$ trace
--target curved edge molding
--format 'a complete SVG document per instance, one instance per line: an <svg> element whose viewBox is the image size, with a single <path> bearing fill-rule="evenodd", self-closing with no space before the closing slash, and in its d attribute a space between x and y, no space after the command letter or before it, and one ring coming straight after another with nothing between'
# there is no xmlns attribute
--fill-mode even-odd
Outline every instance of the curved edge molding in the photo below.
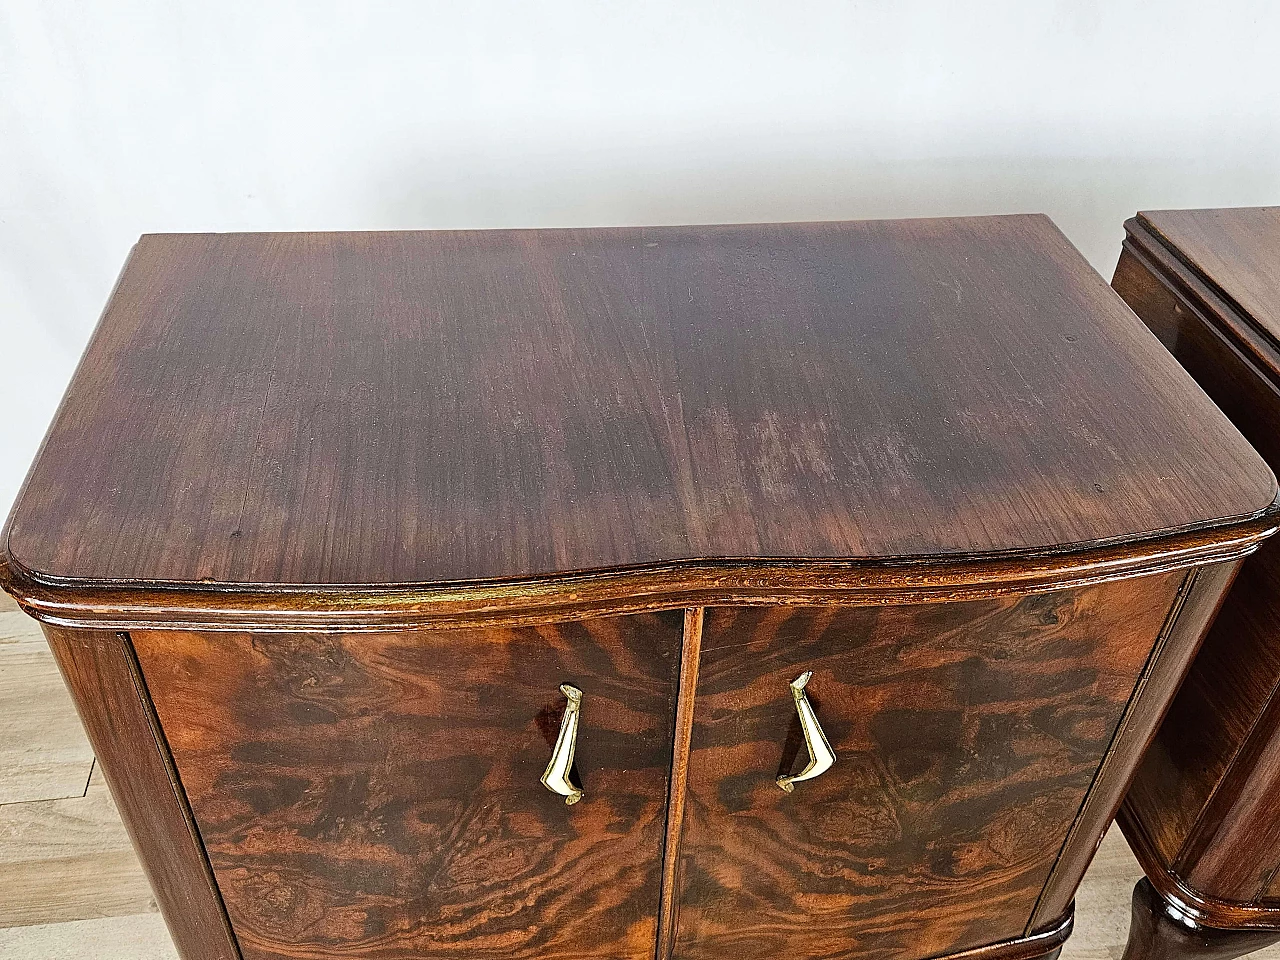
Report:
<svg viewBox="0 0 1280 960"><path fill-rule="evenodd" d="M571 573L520 581L390 585L275 586L193 583L57 582L27 570L11 555L0 556L0 583L35 619L58 626L116 629L307 630L397 631L425 626L455 627L482 624L516 624L721 604L750 605L845 603L861 605L989 598L1011 594L1041 592L1241 558L1277 529L1280 498L1267 510L1251 519L1223 527L1198 528L1152 539L998 556L930 557L891 561L772 560L760 559L691 561L639 568Z"/></svg>

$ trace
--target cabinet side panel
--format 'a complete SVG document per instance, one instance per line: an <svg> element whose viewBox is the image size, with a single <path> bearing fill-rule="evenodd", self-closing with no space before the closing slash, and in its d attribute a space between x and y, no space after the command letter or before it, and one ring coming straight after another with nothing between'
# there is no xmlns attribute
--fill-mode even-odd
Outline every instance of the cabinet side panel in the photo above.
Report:
<svg viewBox="0 0 1280 960"><path fill-rule="evenodd" d="M168 748L139 677L128 637L104 631L71 630L42 625L66 681L122 819L134 843L176 947L183 960L239 960L239 954L211 876L205 852L192 823L182 788L173 774Z"/></svg>
<svg viewBox="0 0 1280 960"><path fill-rule="evenodd" d="M1223 778L1198 826L1186 845L1176 871L1195 892L1220 901L1250 904L1275 899L1277 864L1280 860L1280 704L1274 696L1236 759Z"/></svg>
<svg viewBox="0 0 1280 960"><path fill-rule="evenodd" d="M1108 826L1113 821L1140 763L1219 606L1239 567L1238 560L1195 569L1184 581L1155 648L1125 710L1121 724L1098 773L1032 919L1031 928L1049 922L1070 904Z"/></svg>
<svg viewBox="0 0 1280 960"><path fill-rule="evenodd" d="M266 634L138 632L133 639L246 960L340 957L356 960L469 960L565 957L653 960L681 640L679 611L529 627L440 630L382 634ZM582 691L571 780L586 792L573 806L539 782L561 732L567 701L561 683Z"/></svg>
<svg viewBox="0 0 1280 960"><path fill-rule="evenodd" d="M788 955L896 960L943 955L1022 936L1185 577L1176 572L1135 580L997 600L876 607L720 608L707 610L690 768L676 957L752 960ZM789 683L804 671L813 671L807 694L838 759L829 771L785 794L774 778L800 770L807 756Z"/></svg>
<svg viewBox="0 0 1280 960"><path fill-rule="evenodd" d="M1269 465L1280 463L1280 433L1275 428L1280 399L1269 381L1269 374L1237 346L1235 336L1249 336L1248 331L1225 331L1219 321L1212 321L1154 272L1162 269L1132 246L1125 245L1112 284L1121 297L1232 422Z"/></svg>
<svg viewBox="0 0 1280 960"><path fill-rule="evenodd" d="M1277 644L1271 638L1275 628L1262 620L1274 605L1266 593L1280 595L1280 554L1270 542L1262 547L1267 553L1247 559L1143 760L1124 801L1128 819L1144 833L1146 846L1158 861L1144 866L1177 869L1198 857L1197 848L1216 831L1213 821L1222 819L1211 808L1230 802L1226 793L1218 793L1233 763L1237 762L1280 678ZM1280 608L1269 613L1280 617Z"/></svg>
<svg viewBox="0 0 1280 960"><path fill-rule="evenodd" d="M1242 854L1218 828L1231 817L1240 784L1228 772L1248 753L1258 754L1261 746L1246 747L1247 741L1264 735L1260 722L1280 680L1280 541L1271 539L1246 560L1136 776L1125 802L1127 830L1135 833L1135 849L1146 853L1144 866L1149 870L1174 868L1187 877L1210 844L1219 845L1230 863ZM1218 329L1165 283L1143 253L1127 246L1117 268L1114 287L1273 467L1280 465L1280 398L1264 374ZM1259 863L1257 844L1247 841L1252 878L1237 876L1219 883L1200 870L1199 892L1224 899L1248 900L1257 889L1257 875L1270 873L1280 861L1280 849L1268 852L1267 863Z"/></svg>

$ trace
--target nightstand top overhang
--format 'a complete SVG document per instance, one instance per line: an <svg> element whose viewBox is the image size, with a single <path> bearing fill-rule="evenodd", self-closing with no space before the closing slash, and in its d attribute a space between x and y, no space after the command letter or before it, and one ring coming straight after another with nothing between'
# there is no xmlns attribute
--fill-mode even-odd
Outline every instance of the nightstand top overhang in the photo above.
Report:
<svg viewBox="0 0 1280 960"><path fill-rule="evenodd" d="M306 586L436 584L529 579L695 561L944 561L1080 549L1242 522L1271 508L1275 478L1232 426L1046 217L1016 216L906 221L593 229L143 236L131 255L12 514L6 547L9 563L40 582Z"/></svg>
<svg viewBox="0 0 1280 960"><path fill-rule="evenodd" d="M1211 307L1216 322L1238 326L1245 334L1244 349L1254 349L1270 371L1273 382L1280 383L1280 306L1280 206L1148 211L1140 213L1131 223L1135 229L1143 229L1195 279L1205 284L1213 298L1221 298L1222 313Z"/></svg>

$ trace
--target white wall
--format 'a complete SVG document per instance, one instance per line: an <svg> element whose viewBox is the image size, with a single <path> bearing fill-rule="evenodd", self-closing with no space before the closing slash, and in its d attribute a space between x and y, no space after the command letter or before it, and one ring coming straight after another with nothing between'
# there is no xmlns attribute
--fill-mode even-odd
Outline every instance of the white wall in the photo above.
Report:
<svg viewBox="0 0 1280 960"><path fill-rule="evenodd" d="M141 232L626 224L854 218L1043 211L1049 213L1104 275L1111 276L1125 218L1141 208L1259 204L1280 202L1280 3L1164 0L785 2L615 2L431 3L2 0L0 24L0 507L11 501L131 243Z"/></svg>

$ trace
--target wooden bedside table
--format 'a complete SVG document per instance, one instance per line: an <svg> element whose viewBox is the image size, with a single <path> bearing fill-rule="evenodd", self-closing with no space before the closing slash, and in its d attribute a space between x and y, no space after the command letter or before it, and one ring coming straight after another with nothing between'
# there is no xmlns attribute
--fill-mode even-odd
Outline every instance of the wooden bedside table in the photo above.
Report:
<svg viewBox="0 0 1280 960"><path fill-rule="evenodd" d="M1272 545L1246 563L1138 773L1124 806L1121 824L1149 879L1135 890L1128 958L1204 955L1227 959L1280 940L1280 706L1274 697L1280 685L1280 553ZM1113 285L1271 464L1280 458L1280 208L1146 212L1131 220Z"/></svg>
<svg viewBox="0 0 1280 960"><path fill-rule="evenodd" d="M1020 960L1053 954L1070 931L1072 894L1237 565L1276 525L1276 481L1262 459L1045 217L595 230L143 237L133 253L9 521L4 585L43 623L186 960L795 956Z"/></svg>

